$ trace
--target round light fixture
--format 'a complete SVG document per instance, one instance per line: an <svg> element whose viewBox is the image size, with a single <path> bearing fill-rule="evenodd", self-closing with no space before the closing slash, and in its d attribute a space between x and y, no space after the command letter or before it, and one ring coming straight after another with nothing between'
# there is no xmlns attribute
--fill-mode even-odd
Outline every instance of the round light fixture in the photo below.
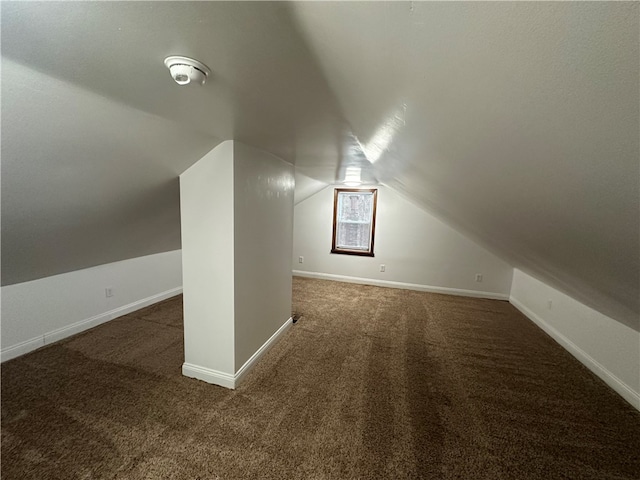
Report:
<svg viewBox="0 0 640 480"><path fill-rule="evenodd" d="M344 184L348 186L354 186L352 187L358 186L362 184L361 177L361 167L347 167L345 173Z"/></svg>
<svg viewBox="0 0 640 480"><path fill-rule="evenodd" d="M177 84L182 85L186 85L193 82L195 83L204 84L208 76L211 72L207 66L197 60L181 56L170 56L164 59L165 64L169 69L172 77Z"/></svg>

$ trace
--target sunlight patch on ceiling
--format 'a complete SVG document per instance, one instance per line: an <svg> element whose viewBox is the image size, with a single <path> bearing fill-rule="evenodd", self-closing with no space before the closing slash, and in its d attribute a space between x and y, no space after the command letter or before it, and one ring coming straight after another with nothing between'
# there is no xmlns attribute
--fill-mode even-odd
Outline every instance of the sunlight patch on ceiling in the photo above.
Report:
<svg viewBox="0 0 640 480"><path fill-rule="evenodd" d="M369 141L363 144L358 140L358 142L367 159L373 164L377 162L388 149L398 132L406 125L405 119L407 106L404 102L401 107L395 110L374 133Z"/></svg>

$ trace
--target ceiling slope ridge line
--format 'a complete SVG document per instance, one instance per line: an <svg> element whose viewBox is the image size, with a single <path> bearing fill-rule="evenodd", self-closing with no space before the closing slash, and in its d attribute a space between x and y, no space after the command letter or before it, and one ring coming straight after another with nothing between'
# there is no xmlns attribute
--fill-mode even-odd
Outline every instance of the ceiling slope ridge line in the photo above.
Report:
<svg viewBox="0 0 640 480"><path fill-rule="evenodd" d="M640 329L639 312L609 293L601 290L589 283L581 279L573 282L568 281L558 275L555 271L548 268L543 268L540 263L525 262L521 261L514 267L549 287L554 289L575 301L595 311L635 330ZM590 295L584 292L589 291Z"/></svg>
<svg viewBox="0 0 640 480"><path fill-rule="evenodd" d="M314 197L320 193L330 188L334 188L334 185L330 184L325 184L323 187L309 195L305 197L294 203L294 206L298 205Z"/></svg>
<svg viewBox="0 0 640 480"><path fill-rule="evenodd" d="M283 9L286 9L286 15L288 16L294 31L300 43L304 46L304 50L308 53L309 60L321 76L321 80L327 93L333 102L329 111L335 114L349 127L349 131L353 131L350 124L347 119L345 106L341 103L335 89L329 80L329 76L317 50L306 31L303 24L295 11L296 7L295 2L284 2Z"/></svg>
<svg viewBox="0 0 640 480"><path fill-rule="evenodd" d="M428 209L410 196L387 184L381 182L379 183L424 212L435 217L449 227L511 266L511 268L520 270L548 286L562 293L568 297L610 318L633 328L631 318L638 313L610 294L602 291L582 279L578 287L575 282L569 282L556 272L544 267L539 263L534 263L524 254L505 247L493 246L481 236L472 232L460 222L448 218L437 211ZM587 287L593 294L597 295L600 301L589 301L589 297L582 292ZM603 306L613 304L616 308Z"/></svg>
<svg viewBox="0 0 640 480"><path fill-rule="evenodd" d="M277 154L265 149L262 147L256 146L253 144L239 139L233 138L228 139L223 141L229 140L234 142L234 145L236 142L240 144L251 148L259 151L263 153L267 154L284 163L295 168L295 164L281 157Z"/></svg>
<svg viewBox="0 0 640 480"><path fill-rule="evenodd" d="M485 240L483 236L471 230L458 220L434 209L429 208L411 196L384 182L379 183L389 189L399 196L424 212L432 216L476 244L514 268L515 260L513 253L510 253L507 248L494 245L493 243Z"/></svg>

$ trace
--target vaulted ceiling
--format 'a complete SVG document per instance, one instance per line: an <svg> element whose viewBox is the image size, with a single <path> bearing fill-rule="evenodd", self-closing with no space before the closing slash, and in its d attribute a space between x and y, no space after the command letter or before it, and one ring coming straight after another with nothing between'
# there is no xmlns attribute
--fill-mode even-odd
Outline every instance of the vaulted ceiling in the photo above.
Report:
<svg viewBox="0 0 640 480"><path fill-rule="evenodd" d="M365 179L388 186L437 215L516 266L606 314L637 327L640 288L639 3L632 2L64 2L2 2L2 284L11 284L95 265L180 247L178 175L221 141L232 138L273 153L294 164L299 175L298 201L320 186L342 180L345 166L360 165ZM213 70L206 86L177 87L162 62L168 54L197 57Z"/></svg>

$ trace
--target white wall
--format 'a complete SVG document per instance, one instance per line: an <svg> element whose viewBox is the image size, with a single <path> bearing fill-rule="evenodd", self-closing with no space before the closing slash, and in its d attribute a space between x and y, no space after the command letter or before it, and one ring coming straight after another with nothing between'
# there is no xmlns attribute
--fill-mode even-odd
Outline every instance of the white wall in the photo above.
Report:
<svg viewBox="0 0 640 480"><path fill-rule="evenodd" d="M425 211L406 200L384 186L378 186L378 195L374 258L335 254L330 254L331 244L334 185L308 198L295 206L293 264L295 274L345 280L365 281L373 284L395 286L493 298L508 299L513 267ZM479 283L474 280L477 273L483 274L483 281ZM381 264L387 266L384 274L378 270ZM304 256L304 263L298 263L298 256Z"/></svg>
<svg viewBox="0 0 640 480"><path fill-rule="evenodd" d="M635 329L602 314L584 305L521 271L516 269L513 276L510 301L514 305L603 380L634 406L640 410L640 325L636 325Z"/></svg>
<svg viewBox="0 0 640 480"><path fill-rule="evenodd" d="M236 371L258 350L291 315L292 293L291 256L293 237L293 208L295 184L293 166L272 155L236 142L234 154L234 169L235 201L234 205L235 311L235 363Z"/></svg>
<svg viewBox="0 0 640 480"><path fill-rule="evenodd" d="M231 376L235 373L234 356L234 226L233 141L226 141L212 150L180 176L182 255L184 306L185 363Z"/></svg>
<svg viewBox="0 0 640 480"><path fill-rule="evenodd" d="M2 362L151 304L181 293L181 251L177 250L107 264L67 273L2 287L1 330ZM113 296L107 298L104 291L108 287L113 288Z"/></svg>
<svg viewBox="0 0 640 480"><path fill-rule="evenodd" d="M215 148L181 176L181 199L184 291L185 355L184 375L228 387L233 389L257 359L288 326L291 313L291 259L294 186L293 167L276 157L233 141L227 141Z"/></svg>

